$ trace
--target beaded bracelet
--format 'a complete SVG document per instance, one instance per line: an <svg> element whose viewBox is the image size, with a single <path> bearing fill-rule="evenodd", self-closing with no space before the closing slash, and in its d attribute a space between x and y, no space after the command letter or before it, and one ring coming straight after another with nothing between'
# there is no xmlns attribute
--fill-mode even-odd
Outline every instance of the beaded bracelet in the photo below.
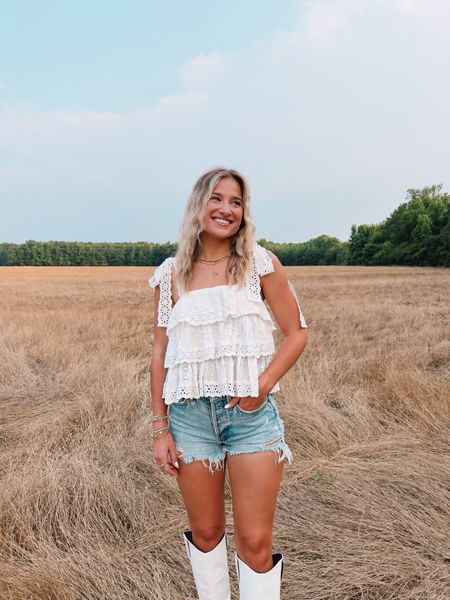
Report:
<svg viewBox="0 0 450 600"><path fill-rule="evenodd" d="M168 427L164 427L153 431L152 434L153 439L161 437L163 437L169 433L169 429Z"/></svg>

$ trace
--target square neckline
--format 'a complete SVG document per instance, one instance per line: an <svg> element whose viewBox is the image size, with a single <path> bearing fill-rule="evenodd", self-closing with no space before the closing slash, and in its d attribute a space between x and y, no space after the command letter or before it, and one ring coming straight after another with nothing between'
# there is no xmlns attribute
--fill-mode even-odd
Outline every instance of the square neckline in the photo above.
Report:
<svg viewBox="0 0 450 600"><path fill-rule="evenodd" d="M189 294L193 292L218 288L227 287L231 287L236 284L220 284L220 285L204 287L202 288L198 288L191 290L187 290L186 293Z"/></svg>
<svg viewBox="0 0 450 600"><path fill-rule="evenodd" d="M220 284L220 285L204 287L205 288L197 288L192 290L188 290L184 292L186 293L180 294L180 293L177 285L178 298L177 301L173 303L173 307L175 307L179 302L182 298L192 294L193 293L202 291L206 290L210 290L218 288L231 288L235 287L236 284Z"/></svg>

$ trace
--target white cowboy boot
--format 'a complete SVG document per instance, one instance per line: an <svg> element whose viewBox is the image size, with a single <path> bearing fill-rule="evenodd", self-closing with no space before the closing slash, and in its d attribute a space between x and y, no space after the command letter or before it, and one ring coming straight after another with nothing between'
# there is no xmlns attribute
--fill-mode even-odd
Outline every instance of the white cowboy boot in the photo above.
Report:
<svg viewBox="0 0 450 600"><path fill-rule="evenodd" d="M273 566L268 572L260 573L254 571L238 557L237 553L235 553L235 559L237 575L239 583L240 600L280 600L280 596L281 582L283 570L283 556L279 553L272 555L273 561Z"/></svg>
<svg viewBox="0 0 450 600"><path fill-rule="evenodd" d="M187 551L191 564L199 600L230 600L230 588L227 557L226 536L226 532L220 542L210 552L202 552L193 544L191 531L184 531L183 536Z"/></svg>

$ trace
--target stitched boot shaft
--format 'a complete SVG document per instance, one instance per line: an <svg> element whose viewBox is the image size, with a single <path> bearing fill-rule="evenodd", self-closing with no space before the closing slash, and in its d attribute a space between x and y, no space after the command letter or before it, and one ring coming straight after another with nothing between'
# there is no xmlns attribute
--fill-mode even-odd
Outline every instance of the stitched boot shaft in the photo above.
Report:
<svg viewBox="0 0 450 600"><path fill-rule="evenodd" d="M226 533L222 538L215 548L208 552L202 552L193 544L191 531L184 531L183 536L188 556L190 560L199 600L230 600L230 589L228 568L226 542Z"/></svg>
<svg viewBox="0 0 450 600"><path fill-rule="evenodd" d="M272 555L273 561L273 566L268 572L262 573L255 572L244 562L238 556L235 552L235 560L237 575L239 583L240 600L280 600L281 586L281 582L283 570L283 556L279 553Z"/></svg>

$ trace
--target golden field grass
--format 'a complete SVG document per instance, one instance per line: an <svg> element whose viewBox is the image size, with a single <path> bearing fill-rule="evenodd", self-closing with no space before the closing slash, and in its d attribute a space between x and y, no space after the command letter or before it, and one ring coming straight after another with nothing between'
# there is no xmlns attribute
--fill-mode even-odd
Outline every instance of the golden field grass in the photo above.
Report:
<svg viewBox="0 0 450 600"><path fill-rule="evenodd" d="M193 582L180 531L189 525L175 479L163 475L153 463L151 447L149 367L152 337L153 293L146 282L153 268L35 267L4 267L0 269L0 599L5 600L115 600L183 600L195 598ZM286 270L296 287L309 327L309 342L301 358L282 380L278 401L295 462L285 467L274 529L274 549L285 554L284 600L439 600L450 597L450 469L449 452L450 342L448 333L450 270L429 268L291 267ZM234 598L238 597L232 557L234 537L230 534L229 558ZM229 488L227 484L227 531L233 531Z"/></svg>

